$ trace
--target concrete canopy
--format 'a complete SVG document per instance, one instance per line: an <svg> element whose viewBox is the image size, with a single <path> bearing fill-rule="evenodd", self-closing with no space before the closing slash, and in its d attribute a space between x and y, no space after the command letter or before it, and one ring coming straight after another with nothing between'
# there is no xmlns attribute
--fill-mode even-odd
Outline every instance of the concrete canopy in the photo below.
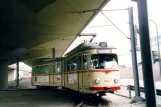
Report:
<svg viewBox="0 0 161 107"><path fill-rule="evenodd" d="M73 40L90 21L90 19L94 16L96 12L76 13L70 13L84 10L99 9L106 3L109 1L107 0L0 0L0 4L1 10L0 8L1 14L0 21L1 21L0 46L1 51L0 52L0 59L10 59L10 63L16 62L14 58L19 57L21 62L25 60L30 63L34 62L30 59L41 58L52 58L52 48L56 48L56 57L60 57L68 47Z"/></svg>

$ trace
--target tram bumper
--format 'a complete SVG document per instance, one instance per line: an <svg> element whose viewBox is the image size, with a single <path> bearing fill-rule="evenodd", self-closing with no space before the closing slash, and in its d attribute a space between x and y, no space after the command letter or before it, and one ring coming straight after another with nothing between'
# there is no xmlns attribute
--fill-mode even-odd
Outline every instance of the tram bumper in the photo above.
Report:
<svg viewBox="0 0 161 107"><path fill-rule="evenodd" d="M89 90L94 91L113 91L120 90L120 86L113 86L111 87L89 87Z"/></svg>
<svg viewBox="0 0 161 107"><path fill-rule="evenodd" d="M101 96L105 95L105 93L109 92L113 92L117 90L120 90L120 86L114 86L116 87L112 86L114 87L90 87L89 90L94 94L97 96Z"/></svg>

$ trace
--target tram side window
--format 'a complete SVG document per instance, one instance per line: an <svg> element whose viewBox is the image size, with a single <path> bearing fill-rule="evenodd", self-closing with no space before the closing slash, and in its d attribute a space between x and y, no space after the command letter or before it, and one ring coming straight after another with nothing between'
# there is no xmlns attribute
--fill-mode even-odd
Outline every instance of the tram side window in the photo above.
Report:
<svg viewBox="0 0 161 107"><path fill-rule="evenodd" d="M77 69L77 58L75 57L73 58L72 58L67 61L67 70L68 72L72 71L76 71Z"/></svg>
<svg viewBox="0 0 161 107"><path fill-rule="evenodd" d="M78 66L78 61L77 57L74 57L73 60L73 68L74 66L73 71L76 71L78 68L77 64Z"/></svg>
<svg viewBox="0 0 161 107"><path fill-rule="evenodd" d="M57 73L58 73L62 72L60 70L60 63L57 63Z"/></svg>
<svg viewBox="0 0 161 107"><path fill-rule="evenodd" d="M43 65L45 66L39 66L35 67L34 72L34 74L47 74L51 71L50 70L48 65Z"/></svg>
<svg viewBox="0 0 161 107"><path fill-rule="evenodd" d="M41 74L40 66L39 65L36 69L36 74Z"/></svg>
<svg viewBox="0 0 161 107"><path fill-rule="evenodd" d="M36 66L33 71L34 71L34 74L41 74L41 71L39 66Z"/></svg>
<svg viewBox="0 0 161 107"><path fill-rule="evenodd" d="M33 74L37 74L37 67L33 67Z"/></svg>
<svg viewBox="0 0 161 107"><path fill-rule="evenodd" d="M82 64L81 61L82 63L81 58L82 58L79 54L78 59L78 70L81 70L82 68Z"/></svg>
<svg viewBox="0 0 161 107"><path fill-rule="evenodd" d="M52 70L52 65L51 64L47 66L49 66L49 73L50 73L54 72Z"/></svg>
<svg viewBox="0 0 161 107"><path fill-rule="evenodd" d="M70 72L71 70L71 62L69 61L67 61L67 72Z"/></svg>
<svg viewBox="0 0 161 107"><path fill-rule="evenodd" d="M56 73L56 64L54 64L53 67L53 73Z"/></svg>
<svg viewBox="0 0 161 107"><path fill-rule="evenodd" d="M67 72L67 63L68 62L64 61L64 72Z"/></svg>
<svg viewBox="0 0 161 107"><path fill-rule="evenodd" d="M83 55L83 70L86 70L88 66L87 63L87 55Z"/></svg>
<svg viewBox="0 0 161 107"><path fill-rule="evenodd" d="M64 72L64 62L61 62L61 71Z"/></svg>
<svg viewBox="0 0 161 107"><path fill-rule="evenodd" d="M43 66L42 67L42 74L48 74L49 72L49 66L47 65Z"/></svg>

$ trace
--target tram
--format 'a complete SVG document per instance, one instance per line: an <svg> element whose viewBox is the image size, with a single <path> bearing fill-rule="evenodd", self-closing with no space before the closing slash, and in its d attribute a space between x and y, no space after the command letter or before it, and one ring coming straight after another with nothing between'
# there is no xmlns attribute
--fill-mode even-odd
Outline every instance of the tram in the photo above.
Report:
<svg viewBox="0 0 161 107"><path fill-rule="evenodd" d="M36 86L54 86L52 87L58 86L82 93L87 94L95 94L98 96L104 94L106 93L104 92L113 92L120 89L119 79L120 77L119 73L118 62L117 49L113 47L109 47L108 48L107 43L103 42L99 43L83 43L78 46L69 52L64 56L63 60L59 61L54 61L53 63L45 65L39 65L34 67L33 69L32 84ZM38 73L37 73L40 66L43 67L44 72ZM43 78L41 77L44 76Z"/></svg>
<svg viewBox="0 0 161 107"><path fill-rule="evenodd" d="M61 75L62 77L61 70L61 58L57 58L55 59L49 63L37 65L32 67L32 85L35 86L39 87L40 88L52 87L56 88L57 87L62 86Z"/></svg>

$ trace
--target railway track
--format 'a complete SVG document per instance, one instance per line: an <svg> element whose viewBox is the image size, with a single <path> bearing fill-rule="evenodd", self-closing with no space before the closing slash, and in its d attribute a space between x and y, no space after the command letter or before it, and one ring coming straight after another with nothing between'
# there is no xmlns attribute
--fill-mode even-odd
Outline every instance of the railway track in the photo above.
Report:
<svg viewBox="0 0 161 107"><path fill-rule="evenodd" d="M60 92L64 93L63 92L67 93L65 92L72 93L69 95L73 95L70 97L74 97L72 98L72 102L75 102L69 107L73 106L74 107L135 107L134 105L130 103L131 101L131 99L122 95L121 95L117 93L106 93L106 95L101 97L91 96L82 95L77 92L74 92L70 90L66 89L39 89L35 88L33 89L6 89L0 90L1 91L47 91ZM141 107L143 106L138 106Z"/></svg>
<svg viewBox="0 0 161 107"><path fill-rule="evenodd" d="M109 105L107 104L109 103L105 100L99 97L94 96L96 97L92 96L94 97L90 96L86 96L85 98L85 96L81 99L80 100L77 104L76 104L72 107L101 107Z"/></svg>
<svg viewBox="0 0 161 107"><path fill-rule="evenodd" d="M10 89L8 90L0 90L3 91L49 91L47 92L51 91L65 93L67 92L71 94L68 95L71 95L72 99L71 97L71 106L69 107L143 107L141 106L135 106L129 102L131 102L131 99L118 94L112 93L106 93L106 95L101 97L91 96L82 95L76 92L71 91L64 89L51 90L35 89Z"/></svg>
<svg viewBox="0 0 161 107"><path fill-rule="evenodd" d="M80 99L79 98L79 102L72 107L135 107L134 105L129 102L131 102L131 98L130 100L129 98L117 95L118 94L107 93L106 95L101 97L102 98L96 97L88 97Z"/></svg>

